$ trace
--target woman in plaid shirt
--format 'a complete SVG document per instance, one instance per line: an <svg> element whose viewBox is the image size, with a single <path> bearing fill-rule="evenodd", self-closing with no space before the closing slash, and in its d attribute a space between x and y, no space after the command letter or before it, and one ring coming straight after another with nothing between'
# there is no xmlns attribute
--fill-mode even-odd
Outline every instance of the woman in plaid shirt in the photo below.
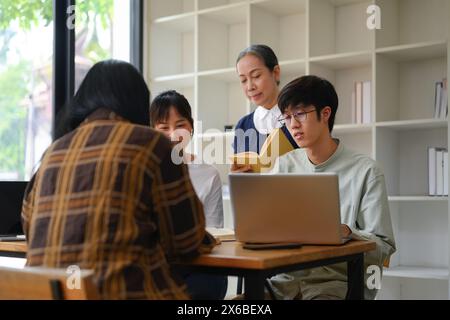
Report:
<svg viewBox="0 0 450 320"><path fill-rule="evenodd" d="M103 299L189 299L183 279L171 269L171 262L194 257L201 253L210 251L215 242L205 231L205 219L202 206L192 186L186 165L175 165L171 160L171 144L169 140L149 127L149 107L150 93L143 78L133 66L124 62L111 60L95 64L86 76L66 113L68 132L52 144L45 152L40 167L29 183L24 200L22 216L24 230L28 240L27 266L40 266L56 268L65 268L71 265L94 270L97 287Z"/></svg>

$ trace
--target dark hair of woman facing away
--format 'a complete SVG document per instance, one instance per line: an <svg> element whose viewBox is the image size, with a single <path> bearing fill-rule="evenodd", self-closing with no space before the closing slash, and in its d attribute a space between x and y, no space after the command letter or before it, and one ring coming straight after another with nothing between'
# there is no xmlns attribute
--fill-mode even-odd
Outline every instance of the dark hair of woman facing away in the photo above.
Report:
<svg viewBox="0 0 450 320"><path fill-rule="evenodd" d="M158 122L166 121L168 119L170 110L171 107L175 108L179 115L186 119L194 130L194 122L192 116L191 106L185 96L181 94L174 90L169 90L161 93L154 98L151 104L150 109L150 126L155 127Z"/></svg>
<svg viewBox="0 0 450 320"><path fill-rule="evenodd" d="M277 56L274 52L269 46L261 44L252 45L240 52L236 61L236 66L242 58L250 54L255 56L259 58L270 71L274 71L274 68L279 64ZM277 84L279 85L279 81Z"/></svg>
<svg viewBox="0 0 450 320"><path fill-rule="evenodd" d="M95 64L88 72L71 102L57 115L57 124L55 134L57 138L75 129L93 112L101 108L109 109L124 118L135 124L145 125L149 126L149 118L150 92L142 76L134 66L126 62L115 60L106 60Z"/></svg>

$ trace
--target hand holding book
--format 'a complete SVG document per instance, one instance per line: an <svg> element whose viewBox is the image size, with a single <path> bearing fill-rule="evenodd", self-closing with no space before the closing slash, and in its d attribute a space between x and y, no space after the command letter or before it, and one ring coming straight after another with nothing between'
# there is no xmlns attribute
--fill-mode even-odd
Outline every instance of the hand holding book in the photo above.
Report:
<svg viewBox="0 0 450 320"><path fill-rule="evenodd" d="M233 163L231 167L230 171L234 173L243 173L248 172L246 173L251 173L253 172L252 167L253 166L249 165Z"/></svg>
<svg viewBox="0 0 450 320"><path fill-rule="evenodd" d="M255 152L245 152L236 154L231 157L233 164L231 171L234 172L248 172L261 173L270 171L275 163L275 160L280 156L294 149L282 129L278 128L272 131L265 141L260 151L259 155Z"/></svg>

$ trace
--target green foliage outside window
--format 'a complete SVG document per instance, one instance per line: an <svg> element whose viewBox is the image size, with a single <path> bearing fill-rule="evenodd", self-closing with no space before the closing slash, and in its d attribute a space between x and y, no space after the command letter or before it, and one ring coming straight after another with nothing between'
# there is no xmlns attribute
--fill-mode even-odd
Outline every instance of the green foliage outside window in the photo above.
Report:
<svg viewBox="0 0 450 320"><path fill-rule="evenodd" d="M11 27L13 24L19 26L21 32L27 32L38 26L49 26L53 20L53 0L0 0L0 172L17 173L20 179L25 178L25 158L27 127L27 116L29 105L29 98L33 93L33 89L30 84L34 66L31 62L23 59L12 64L7 61L7 57L11 42L16 34ZM94 62L108 58L110 53L98 44L97 24L106 30L112 27L114 0L78 0L76 4L76 26L77 38L84 43L76 43L83 49L82 56ZM46 63L51 66L51 55ZM91 36L78 37L78 34L83 34ZM88 28L94 28L93 32L88 32Z"/></svg>
<svg viewBox="0 0 450 320"><path fill-rule="evenodd" d="M26 71L30 68L23 61L21 64L10 66L4 72L0 73L0 109L0 171L7 172L17 172L20 177L24 177L24 168L23 164L25 160L25 138L26 134L25 129L27 110L23 105L23 99L27 96L28 90L26 86L27 81L26 76Z"/></svg>

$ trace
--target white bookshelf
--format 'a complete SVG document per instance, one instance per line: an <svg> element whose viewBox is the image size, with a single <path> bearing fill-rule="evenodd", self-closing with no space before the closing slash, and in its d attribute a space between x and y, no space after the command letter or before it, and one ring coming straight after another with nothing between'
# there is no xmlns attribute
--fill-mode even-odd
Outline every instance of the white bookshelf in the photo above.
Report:
<svg viewBox="0 0 450 320"><path fill-rule="evenodd" d="M383 273L384 277L402 278L421 279L447 280L449 275L448 268L432 268L404 266L397 266L390 268L386 268Z"/></svg>
<svg viewBox="0 0 450 320"><path fill-rule="evenodd" d="M335 85L340 102L333 135L355 150L371 156L379 162L385 172L391 212L398 250L391 259L389 268L384 271L383 286L378 299L446 299L450 298L449 267L449 234L450 226L448 197L428 197L427 147L449 147L448 120L433 119L434 105L434 83L449 75L450 0L172 0L151 0L146 3L146 46L145 72L153 96L166 89L176 89L186 95L194 110L195 119L201 121L201 128L196 127L197 150L209 153L214 143L225 145L229 153L234 132L223 133L225 125L232 125L255 108L244 98L235 69L235 63L238 53L250 44L263 43L272 47L278 56L281 68L281 87L295 78L307 74L314 74L325 77ZM352 124L352 94L355 82L370 80L372 85L372 123ZM373 4L380 6L382 27L379 31L366 28L367 7ZM229 196L224 194L225 227L233 227L233 223ZM217 165L224 183L228 183L228 165ZM227 160L225 152L217 157Z"/></svg>
<svg viewBox="0 0 450 320"><path fill-rule="evenodd" d="M174 1L160 0L153 0L148 3L147 11L149 14L148 18L152 22L160 18L175 16L190 12L192 13L196 11L196 0L183 0L177 1L179 0Z"/></svg>
<svg viewBox="0 0 450 320"><path fill-rule="evenodd" d="M200 10L204 10L214 8L219 8L225 6L235 4L244 3L247 1L245 0L198 0L198 9Z"/></svg>
<svg viewBox="0 0 450 320"><path fill-rule="evenodd" d="M336 124L333 130L335 135L344 134L368 133L372 132L374 125L372 124L346 124L342 125Z"/></svg>
<svg viewBox="0 0 450 320"><path fill-rule="evenodd" d="M302 59L306 58L307 54L306 38L307 22L307 0L280 0L278 1L253 1L250 7L250 39L251 43L263 43L268 45L276 52L280 61L288 61ZM295 39L291 36L295 31Z"/></svg>
<svg viewBox="0 0 450 320"><path fill-rule="evenodd" d="M388 198L390 202L446 202L448 201L448 197L446 196L389 196Z"/></svg>

